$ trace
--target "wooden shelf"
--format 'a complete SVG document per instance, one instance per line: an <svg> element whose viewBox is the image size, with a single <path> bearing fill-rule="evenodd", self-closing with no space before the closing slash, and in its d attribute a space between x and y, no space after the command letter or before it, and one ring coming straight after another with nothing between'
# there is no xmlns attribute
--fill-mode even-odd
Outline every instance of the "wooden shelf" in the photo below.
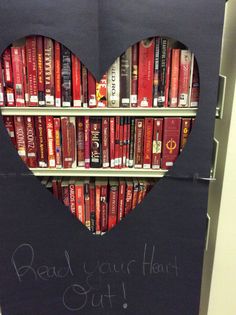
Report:
<svg viewBox="0 0 236 315"><path fill-rule="evenodd" d="M63 169L41 168L34 168L30 169L35 176L56 176L54 177L60 176L83 177L91 177L89 176L96 177L144 177L155 178L162 177L169 171L158 169L160 170L146 169L127 168L119 169L103 169L97 168L99 169L92 168L88 169L81 167L79 168Z"/></svg>

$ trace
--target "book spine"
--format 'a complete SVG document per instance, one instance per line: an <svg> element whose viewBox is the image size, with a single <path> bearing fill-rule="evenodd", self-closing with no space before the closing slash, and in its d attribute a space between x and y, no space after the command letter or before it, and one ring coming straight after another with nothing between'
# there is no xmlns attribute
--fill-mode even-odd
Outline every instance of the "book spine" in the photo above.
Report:
<svg viewBox="0 0 236 315"><path fill-rule="evenodd" d="M190 107L198 107L199 102L200 88L199 79L199 75L198 66L195 58L194 57L193 73L192 82L192 86L190 100Z"/></svg>
<svg viewBox="0 0 236 315"><path fill-rule="evenodd" d="M38 87L38 102L39 106L44 106L46 105L45 100L45 95L44 76L44 55L43 38L42 36L38 36L36 37L37 55L37 69Z"/></svg>
<svg viewBox="0 0 236 315"><path fill-rule="evenodd" d="M121 55L120 60L120 106L123 107L130 107L130 103L131 85L131 79L132 59L132 47L130 47Z"/></svg>
<svg viewBox="0 0 236 315"><path fill-rule="evenodd" d="M105 73L99 83L97 81L96 86L96 93L97 107L107 107L107 76Z"/></svg>
<svg viewBox="0 0 236 315"><path fill-rule="evenodd" d="M126 185L124 180L122 180L119 182L119 186L118 201L118 205L117 218L117 222L119 222L124 218L125 214L125 195Z"/></svg>
<svg viewBox="0 0 236 315"><path fill-rule="evenodd" d="M90 123L90 129L91 149L91 167L94 168L98 168L102 166L102 161L101 150L102 146L101 135L101 118L91 118Z"/></svg>
<svg viewBox="0 0 236 315"><path fill-rule="evenodd" d="M96 81L94 77L91 73L92 72L88 71L88 104L90 108L96 107L97 103L96 98Z"/></svg>
<svg viewBox="0 0 236 315"><path fill-rule="evenodd" d="M24 121L24 117L20 116L14 116L14 121L16 140L16 147L19 155L24 162L27 163L27 159L26 142L26 137Z"/></svg>
<svg viewBox="0 0 236 315"><path fill-rule="evenodd" d="M153 128L153 132L152 151L152 168L155 169L160 169L161 158L162 148L163 127L163 119L161 118L154 118Z"/></svg>
<svg viewBox="0 0 236 315"><path fill-rule="evenodd" d="M76 166L76 128L75 117L61 117L61 122L62 142L63 168L75 168Z"/></svg>
<svg viewBox="0 0 236 315"><path fill-rule="evenodd" d="M164 107L168 107L169 103L169 96L170 82L171 60L171 54L172 50L169 46L167 49L167 53L166 70L166 74L165 91L165 96Z"/></svg>
<svg viewBox="0 0 236 315"><path fill-rule="evenodd" d="M16 146L15 127L14 129L14 117L12 116L3 116L3 119L5 127L13 144Z"/></svg>
<svg viewBox="0 0 236 315"><path fill-rule="evenodd" d="M109 152L110 158L110 167L113 168L115 167L115 119L114 117L110 117L110 140L109 138L110 144Z"/></svg>
<svg viewBox="0 0 236 315"><path fill-rule="evenodd" d="M0 107L5 106L4 91L4 84L3 73L2 64L2 60L0 57Z"/></svg>
<svg viewBox="0 0 236 315"><path fill-rule="evenodd" d="M84 139L85 145L84 143L85 149L84 147L85 152L84 154L85 168L90 168L90 120L88 116L85 116L84 118L85 132Z"/></svg>
<svg viewBox="0 0 236 315"><path fill-rule="evenodd" d="M55 147L55 152L56 164L56 168L62 168L62 156L61 139L61 130L60 132L61 123L60 118L53 118L54 125L54 129Z"/></svg>
<svg viewBox="0 0 236 315"><path fill-rule="evenodd" d="M108 107L115 108L120 107L120 58L117 58L110 68L109 67L107 78L107 93L108 103Z"/></svg>
<svg viewBox="0 0 236 315"><path fill-rule="evenodd" d="M131 133L131 118L129 117L127 117L127 143L126 158L126 167L129 167L130 149Z"/></svg>
<svg viewBox="0 0 236 315"><path fill-rule="evenodd" d="M117 215L118 197L118 183L110 183L109 201L109 207L108 224L108 230L112 229L116 224L117 222Z"/></svg>
<svg viewBox="0 0 236 315"><path fill-rule="evenodd" d="M137 204L140 204L142 202L144 193L144 184L143 180L139 180L139 184L138 197Z"/></svg>
<svg viewBox="0 0 236 315"><path fill-rule="evenodd" d="M26 38L26 47L27 65L28 75L29 95L29 106L38 106L38 88L37 67L37 47L36 36L30 36Z"/></svg>
<svg viewBox="0 0 236 315"><path fill-rule="evenodd" d="M101 210L101 233L107 232L108 224L108 208L107 197L108 192L107 185L106 183L102 183L101 188L100 204Z"/></svg>
<svg viewBox="0 0 236 315"><path fill-rule="evenodd" d="M119 128L120 128L119 135L119 148L118 163L118 167L121 168L122 168L123 154L123 140L124 124L124 117L120 117L120 121Z"/></svg>
<svg viewBox="0 0 236 315"><path fill-rule="evenodd" d="M177 107L178 103L178 94L179 76L180 57L180 49L172 49L172 55L171 70L170 95L170 107Z"/></svg>
<svg viewBox="0 0 236 315"><path fill-rule="evenodd" d="M152 160L152 149L153 131L153 118L148 118L150 117L146 118L145 117L144 123L145 127L144 134L144 145L143 164L143 168L147 169L151 168Z"/></svg>
<svg viewBox="0 0 236 315"><path fill-rule="evenodd" d="M90 182L89 186L89 190L90 206L90 229L92 233L95 233L96 231L96 208L95 191L95 186L94 182Z"/></svg>
<svg viewBox="0 0 236 315"><path fill-rule="evenodd" d="M9 106L15 106L14 94L13 83L13 75L12 66L11 53L10 48L8 48L4 51L3 56L4 74L4 79L6 94L6 105Z"/></svg>
<svg viewBox="0 0 236 315"><path fill-rule="evenodd" d="M167 117L169 118L164 118L163 139L162 157L161 164L161 168L164 169L170 169L173 165L178 156L179 151L180 133L181 122L181 118L171 118Z"/></svg>
<svg viewBox="0 0 236 315"><path fill-rule="evenodd" d="M90 216L91 218L90 206L90 202L89 185L89 181L87 181L86 183L85 181L84 188L84 192L85 208L85 225L89 230L91 229Z"/></svg>
<svg viewBox="0 0 236 315"><path fill-rule="evenodd" d="M82 97L83 107L87 108L88 106L88 73L87 69L83 64L82 66Z"/></svg>
<svg viewBox="0 0 236 315"><path fill-rule="evenodd" d="M21 47L11 47L12 63L13 72L14 82L15 102L16 107L20 107L25 106L24 93L24 88L23 67L22 58Z"/></svg>
<svg viewBox="0 0 236 315"><path fill-rule="evenodd" d="M138 99L138 44L136 44L132 46L132 64L131 83L131 95L130 97L131 107L137 107Z"/></svg>
<svg viewBox="0 0 236 315"><path fill-rule="evenodd" d="M126 191L125 208L125 216L132 210L132 206L133 190L133 183L128 181L126 185Z"/></svg>
<svg viewBox="0 0 236 315"><path fill-rule="evenodd" d="M61 107L61 70L61 48L60 43L56 42L55 43L55 57L54 55L55 63L54 67L55 73L54 75L55 79L55 106L57 107Z"/></svg>
<svg viewBox="0 0 236 315"><path fill-rule="evenodd" d="M115 168L118 168L119 166L119 161L120 145L120 117L116 116L118 117L115 117Z"/></svg>
<svg viewBox="0 0 236 315"><path fill-rule="evenodd" d="M78 57L76 57L73 53L72 55L72 88L73 102L73 106L76 107L82 107L82 105L81 98L82 100L81 93L81 63Z"/></svg>
<svg viewBox="0 0 236 315"><path fill-rule="evenodd" d="M77 137L78 155L78 166L83 167L85 166L85 132L84 117L77 117Z"/></svg>
<svg viewBox="0 0 236 315"><path fill-rule="evenodd" d="M68 48L67 48L63 45L61 45L61 93L62 103L62 107L70 107L72 102L71 89L72 84L71 83L71 54Z"/></svg>
<svg viewBox="0 0 236 315"><path fill-rule="evenodd" d="M167 52L167 39L165 38L161 38L160 53L160 57L159 76L159 90L158 95L159 93L158 102L158 107L163 107L165 102L165 93L166 75L166 70Z"/></svg>
<svg viewBox="0 0 236 315"><path fill-rule="evenodd" d="M124 117L124 121L123 134L123 143L122 160L122 167L126 167L127 150L128 142L128 117Z"/></svg>
<svg viewBox="0 0 236 315"><path fill-rule="evenodd" d="M155 40L155 44L154 61L154 69L153 86L153 107L157 107L158 106L159 88L159 74L160 56L160 37L156 37Z"/></svg>
<svg viewBox="0 0 236 315"><path fill-rule="evenodd" d="M76 216L84 225L85 223L85 213L84 196L84 187L83 183L76 183L75 186L75 191L76 209Z"/></svg>
<svg viewBox="0 0 236 315"><path fill-rule="evenodd" d="M181 153L184 147L187 142L188 137L190 133L191 127L191 118L182 118L181 130L180 141L180 151Z"/></svg>
<svg viewBox="0 0 236 315"><path fill-rule="evenodd" d="M190 80L191 60L191 52L188 50L181 50L180 60L180 64L179 83L179 94L178 107L188 107L189 103L189 88Z"/></svg>
<svg viewBox="0 0 236 315"><path fill-rule="evenodd" d="M75 192L75 184L70 184L69 187L69 191L70 205L70 209L72 214L75 215L76 215L76 207Z"/></svg>
<svg viewBox="0 0 236 315"><path fill-rule="evenodd" d="M102 164L103 168L108 168L109 166L109 118L107 117L103 117L102 120Z"/></svg>
<svg viewBox="0 0 236 315"><path fill-rule="evenodd" d="M137 168L142 168L143 164L143 145L144 127L144 119L135 119L135 150L134 167Z"/></svg>
<svg viewBox="0 0 236 315"><path fill-rule="evenodd" d="M62 201L64 205L68 207L70 206L69 191L69 186L67 185L63 186L62 187Z"/></svg>
<svg viewBox="0 0 236 315"><path fill-rule="evenodd" d="M101 185L99 183L95 183L95 209L96 223L95 221L96 229L96 234L101 234Z"/></svg>
<svg viewBox="0 0 236 315"><path fill-rule="evenodd" d="M131 169L134 165L134 153L135 137L135 118L132 117L130 121L130 138L129 155L129 163L128 165Z"/></svg>
<svg viewBox="0 0 236 315"><path fill-rule="evenodd" d="M138 196L139 188L139 184L137 180L134 180L133 188L133 192L132 205L132 210L135 209L138 203Z"/></svg>
<svg viewBox="0 0 236 315"><path fill-rule="evenodd" d="M25 123L26 139L26 143L27 159L27 163L28 167L32 168L36 168L38 166L37 155L37 149L35 132L35 128L34 121L33 117L29 116L25 117Z"/></svg>
<svg viewBox="0 0 236 315"><path fill-rule="evenodd" d="M50 38L44 37L44 63L45 83L45 96L46 106L53 106L55 105L54 100L54 88L55 90L54 81L54 42Z"/></svg>
<svg viewBox="0 0 236 315"><path fill-rule="evenodd" d="M139 43L139 65L138 70L139 68L138 89L138 107L152 107L153 101L153 79L154 57L154 39L146 39L148 40L144 40Z"/></svg>
<svg viewBox="0 0 236 315"><path fill-rule="evenodd" d="M23 78L24 83L24 88L25 96L24 94L25 101L25 105L28 106L29 106L29 90L28 81L27 64L26 51L26 47L24 46L21 47L22 62Z"/></svg>
<svg viewBox="0 0 236 315"><path fill-rule="evenodd" d="M48 162L47 143L46 124L46 118L43 116L37 116L36 118L35 116L36 135L37 150L38 156L38 163L39 167L45 168L48 167Z"/></svg>
<svg viewBox="0 0 236 315"><path fill-rule="evenodd" d="M47 139L48 157L48 164L49 168L55 168L56 164L55 149L55 143L54 132L54 128L53 117L51 116L46 116L46 121Z"/></svg>
<svg viewBox="0 0 236 315"><path fill-rule="evenodd" d="M58 187L58 182L54 177L52 180L52 191L53 195L56 199L60 200L59 192Z"/></svg>

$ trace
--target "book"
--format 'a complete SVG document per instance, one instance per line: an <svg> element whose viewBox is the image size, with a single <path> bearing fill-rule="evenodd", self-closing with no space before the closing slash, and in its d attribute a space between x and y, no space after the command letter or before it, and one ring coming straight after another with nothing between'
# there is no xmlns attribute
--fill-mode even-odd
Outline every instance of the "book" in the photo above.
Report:
<svg viewBox="0 0 236 315"><path fill-rule="evenodd" d="M159 76L160 58L160 48L161 38L159 37L155 37L155 43L154 60L154 66L153 83L153 107L157 107L158 106L159 88Z"/></svg>
<svg viewBox="0 0 236 315"><path fill-rule="evenodd" d="M75 183L75 194L76 212L76 217L80 220L82 224L85 224L85 211L84 194L84 184L83 180L77 180Z"/></svg>
<svg viewBox="0 0 236 315"><path fill-rule="evenodd" d="M180 151L181 153L184 147L187 142L188 137L190 133L191 127L191 118L182 118L181 126L180 143Z"/></svg>
<svg viewBox="0 0 236 315"><path fill-rule="evenodd" d="M111 179L113 178L109 179L110 192L109 193L109 205L108 224L108 230L112 229L116 224L117 222L117 216L118 198L118 180L116 179Z"/></svg>
<svg viewBox="0 0 236 315"><path fill-rule="evenodd" d="M96 83L96 93L97 107L102 107L100 108L107 107L107 74L104 74L101 80L99 80L101 81Z"/></svg>
<svg viewBox="0 0 236 315"><path fill-rule="evenodd" d="M107 97L108 107L115 108L120 107L120 85L121 81L120 80L120 58L117 58L110 68L109 68L107 76Z"/></svg>
<svg viewBox="0 0 236 315"><path fill-rule="evenodd" d="M26 142L27 162L28 167L33 168L34 168L38 166L37 153L37 147L36 142L35 129L34 120L32 116L26 116L25 119L25 126Z"/></svg>
<svg viewBox="0 0 236 315"><path fill-rule="evenodd" d="M27 154L26 139L25 126L24 121L24 117L20 116L14 116L15 137L16 139L16 148L19 155L24 162L27 163Z"/></svg>
<svg viewBox="0 0 236 315"><path fill-rule="evenodd" d="M61 117L61 123L62 143L62 148L63 158L62 160L63 168L75 168L77 163L76 158L76 122L75 117Z"/></svg>
<svg viewBox="0 0 236 315"><path fill-rule="evenodd" d="M12 65L14 81L15 102L15 106L20 107L25 106L24 84L23 71L23 67L22 56L21 47L11 47Z"/></svg>
<svg viewBox="0 0 236 315"><path fill-rule="evenodd" d="M62 107L70 107L72 103L72 97L71 86L72 86L71 82L72 78L71 67L71 53L68 48L67 48L63 45L61 45L61 91Z"/></svg>
<svg viewBox="0 0 236 315"><path fill-rule="evenodd" d="M77 154L78 166L84 167L85 165L85 130L84 117L77 117Z"/></svg>
<svg viewBox="0 0 236 315"><path fill-rule="evenodd" d="M153 121L153 131L152 150L152 168L155 169L160 169L161 160L162 146L163 128L163 118L154 118Z"/></svg>
<svg viewBox="0 0 236 315"><path fill-rule="evenodd" d="M172 51L171 71L170 88L170 107L177 107L178 105L178 95L179 79L179 75L180 57L180 49L176 48L173 48Z"/></svg>
<svg viewBox="0 0 236 315"><path fill-rule="evenodd" d="M56 164L56 168L62 168L62 155L61 138L61 134L60 130L61 126L61 122L60 118L54 117L53 120L54 126L54 130L55 148L55 154Z"/></svg>
<svg viewBox="0 0 236 315"><path fill-rule="evenodd" d="M159 90L158 93L158 107L163 107L165 102L165 91L166 77L166 73L167 67L166 69L167 53L167 49L168 41L167 39L162 37L160 41L160 58L159 63L160 61L159 68L159 82L158 86Z"/></svg>
<svg viewBox="0 0 236 315"><path fill-rule="evenodd" d="M72 87L73 105L75 107L82 107L82 102L81 85L81 63L78 57L76 57L73 53L72 56Z"/></svg>
<svg viewBox="0 0 236 315"><path fill-rule="evenodd" d="M7 48L3 53L2 57L3 59L3 68L4 80L6 96L6 105L9 106L15 106L14 92L13 83L13 72L12 67L11 52L10 48Z"/></svg>
<svg viewBox="0 0 236 315"><path fill-rule="evenodd" d="M46 118L43 116L37 116L36 118L35 116L35 121L36 139L37 147L38 165L39 167L46 168L48 167L48 154L47 139L46 122Z"/></svg>
<svg viewBox="0 0 236 315"><path fill-rule="evenodd" d="M38 83L37 62L37 45L36 36L30 36L26 38L26 50L27 70L28 78L29 98L29 106L38 106Z"/></svg>
<svg viewBox="0 0 236 315"><path fill-rule="evenodd" d="M54 55L55 60L55 64L54 68L55 74L54 73L55 83L55 105L56 107L60 107L62 106L61 97L62 99L62 94L61 88L62 84L61 79L61 47L60 43L59 43L55 41L55 53L54 51L55 57Z"/></svg>
<svg viewBox="0 0 236 315"><path fill-rule="evenodd" d="M90 154L90 164L92 168L98 168L102 166L102 151L101 153L102 147L102 132L101 127L102 129L101 122L101 118L97 117L99 118L92 117L90 120L90 141L91 145Z"/></svg>
<svg viewBox="0 0 236 315"><path fill-rule="evenodd" d="M119 222L124 218L125 214L125 206L126 188L126 183L124 179L123 178L119 178L119 184L118 197L117 201L118 200L117 218L118 223Z"/></svg>
<svg viewBox="0 0 236 315"><path fill-rule="evenodd" d="M44 56L43 37L41 36L37 36L36 38L36 42L37 60L37 70L38 88L38 105L41 106L45 106L46 104L45 99L45 95L44 76ZM55 57L55 61L56 63L56 59Z"/></svg>
<svg viewBox="0 0 236 315"><path fill-rule="evenodd" d="M53 116L46 116L46 122L47 140L48 158L48 167L50 168L54 168L56 167L56 163L55 146L54 127L54 125Z"/></svg>
<svg viewBox="0 0 236 315"><path fill-rule="evenodd" d="M109 160L110 162L109 155L109 118L107 117L103 117L102 120L102 167L104 168L108 168L110 165Z"/></svg>
<svg viewBox="0 0 236 315"><path fill-rule="evenodd" d="M88 73L86 68L83 64L82 67L82 99L83 107L88 107Z"/></svg>
<svg viewBox="0 0 236 315"><path fill-rule="evenodd" d="M134 153L135 151L134 158L134 167L137 168L142 168L143 166L143 145L144 127L144 119L142 118L139 118L135 119L135 146Z"/></svg>
<svg viewBox="0 0 236 315"><path fill-rule="evenodd" d="M88 71L88 106L91 108L96 107L97 103L96 98L96 81L94 77L91 73L92 72Z"/></svg>
<svg viewBox="0 0 236 315"><path fill-rule="evenodd" d="M179 83L179 94L178 107L188 107L189 105L189 89L190 81L191 61L191 52L188 50L181 50L180 59L180 64Z"/></svg>
<svg viewBox="0 0 236 315"><path fill-rule="evenodd" d="M70 210L73 215L76 215L76 207L75 190L75 181L74 179L70 179L69 182L69 194L70 206Z"/></svg>
<svg viewBox="0 0 236 315"><path fill-rule="evenodd" d="M152 158L153 132L153 118L150 118L148 117L144 119L144 140L143 159L143 168L147 169L150 168L151 168L152 162Z"/></svg>
<svg viewBox="0 0 236 315"><path fill-rule="evenodd" d="M129 47L120 57L120 107L130 107L130 103L131 85L131 79L132 59L132 47Z"/></svg>
<svg viewBox="0 0 236 315"><path fill-rule="evenodd" d="M139 47L138 44L136 44L132 46L132 61L131 80L131 94L130 99L131 107L137 107L138 101L138 51Z"/></svg>
<svg viewBox="0 0 236 315"><path fill-rule="evenodd" d="M85 168L90 168L90 135L90 120L88 116L85 116L84 119L84 160Z"/></svg>
<svg viewBox="0 0 236 315"><path fill-rule="evenodd" d="M55 105L54 98L55 87L54 80L54 44L53 40L47 37L44 37L44 69L45 79L44 77L45 83L45 96L46 106L53 106Z"/></svg>

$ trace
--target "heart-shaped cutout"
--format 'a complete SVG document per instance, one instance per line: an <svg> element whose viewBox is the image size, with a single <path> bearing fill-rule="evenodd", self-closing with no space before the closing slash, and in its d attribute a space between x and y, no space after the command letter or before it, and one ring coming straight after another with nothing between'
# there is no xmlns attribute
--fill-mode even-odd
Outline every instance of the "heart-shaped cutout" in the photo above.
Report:
<svg viewBox="0 0 236 315"><path fill-rule="evenodd" d="M30 36L14 43L3 52L0 75L0 104L6 128L21 158L48 189L69 208L74 215L94 233L101 234L111 229L119 222L144 199L159 177L163 176L173 165L186 143L192 127L199 101L199 78L197 62L193 54L182 44L169 38L157 37L140 41L127 49L113 64L98 83L93 76L77 57L63 45L49 38L41 36Z"/></svg>

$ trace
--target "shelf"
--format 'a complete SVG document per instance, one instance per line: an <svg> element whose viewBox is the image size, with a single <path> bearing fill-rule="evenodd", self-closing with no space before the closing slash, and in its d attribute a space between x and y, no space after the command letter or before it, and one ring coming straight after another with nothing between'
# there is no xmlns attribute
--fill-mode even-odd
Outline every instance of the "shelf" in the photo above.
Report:
<svg viewBox="0 0 236 315"><path fill-rule="evenodd" d="M30 169L35 176L66 176L81 177L79 176L85 177L89 176L104 177L144 177L155 178L162 177L168 172L167 170L139 169L134 168L114 169L98 169L92 168L88 169L81 167L80 168L62 169L40 168L36 168Z"/></svg>

